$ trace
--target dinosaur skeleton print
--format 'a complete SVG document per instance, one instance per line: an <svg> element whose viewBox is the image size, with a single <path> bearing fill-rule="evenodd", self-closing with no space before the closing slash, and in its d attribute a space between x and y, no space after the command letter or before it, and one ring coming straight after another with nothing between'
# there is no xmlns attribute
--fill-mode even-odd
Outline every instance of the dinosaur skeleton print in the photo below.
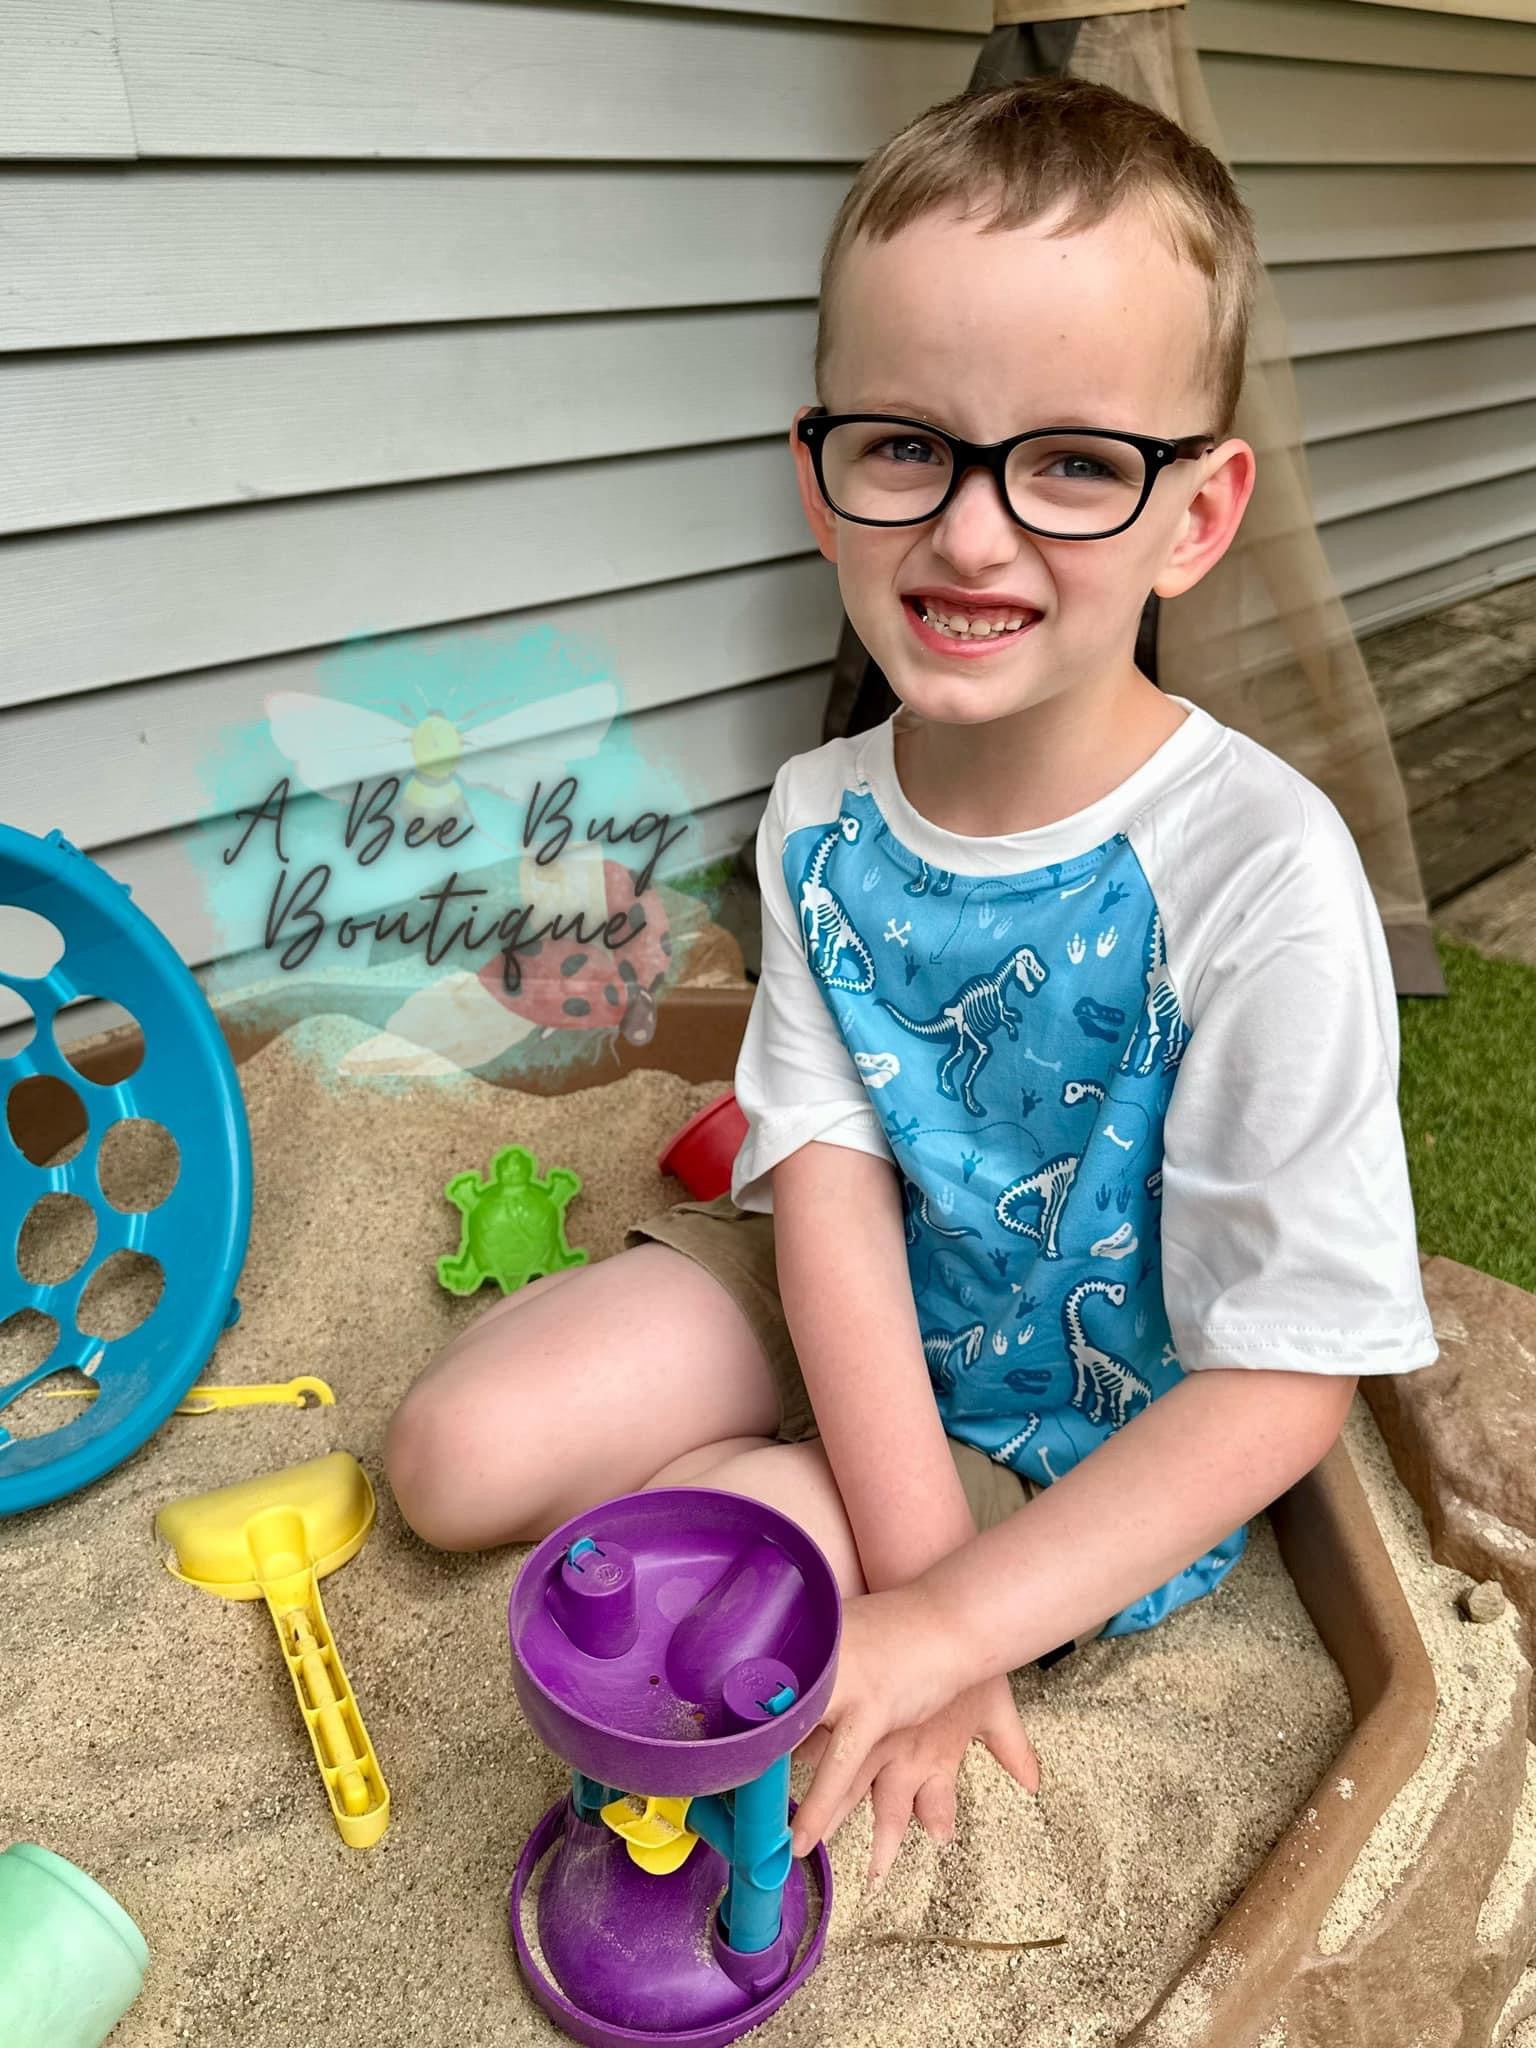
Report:
<svg viewBox="0 0 1536 2048"><path fill-rule="evenodd" d="M1356 1169L1340 1172L1337 1095L1360 1100L1359 1046L1395 1027L1395 996L1352 841L1299 808L1326 800L1276 758L1187 703L1184 723L1117 791L1059 824L988 841L948 835L910 809L895 774L892 725L825 746L781 769L759 839L765 963L736 1078L749 1127L731 1189L745 1207L767 1207L765 1170L812 1137L888 1156L901 1176L907 1261L925 1361L945 1430L1042 1485L1053 1482L1185 1376L1164 1293L1171 1273L1199 1367L1225 1362L1330 1371L1403 1370L1437 1355L1422 1298L1395 1098L1395 1035L1365 1098L1371 1139ZM1244 975L1222 971L1217 941L1235 932L1267 964L1261 904L1304 936L1319 883L1297 867L1292 843L1311 837L1341 868L1326 974L1349 973L1336 1036L1310 1045L1293 1028L1296 955ZM1243 1528L1109 1623L1110 1635L1144 1629L1221 1581L1245 1547ZM1164 1245L1169 1116L1181 1113L1193 1162L1174 1183L1181 1205L1174 1243ZM1360 1213L1385 1226L1379 1282L1349 1229ZM1307 1170L1299 1205L1281 1180L1270 1201L1260 1160ZM1238 1111L1271 1071L1279 1122ZM1297 1315L1305 1272L1322 1296L1315 1330ZM1330 1245L1288 1244L1316 1213ZM1338 1341L1352 1311L1359 1316L1359 1358ZM1204 993L1206 1016L1190 1016L1186 989Z"/></svg>
<svg viewBox="0 0 1536 2048"><path fill-rule="evenodd" d="M1159 913L1125 834L1038 872L982 877L935 870L894 836L869 792L847 791L837 819L792 831L781 856L809 967L851 1053L902 1176L908 1264L927 1366L946 1431L1044 1485L1064 1475L1095 1445L1182 1377L1163 1304L1159 1258L1161 1127L1188 1032L1167 969ZM1200 1591L1224 1574L1244 1548L1241 1528L1197 1567Z"/></svg>

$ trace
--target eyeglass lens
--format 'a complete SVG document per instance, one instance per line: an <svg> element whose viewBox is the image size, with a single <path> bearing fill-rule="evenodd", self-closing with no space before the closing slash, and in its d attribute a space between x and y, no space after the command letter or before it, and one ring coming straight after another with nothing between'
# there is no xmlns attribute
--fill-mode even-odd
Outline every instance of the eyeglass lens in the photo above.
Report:
<svg viewBox="0 0 1536 2048"><path fill-rule="evenodd" d="M1119 527L1134 514L1145 486L1146 464L1140 451L1130 444L1088 433L1067 432L1024 441L1012 450L1006 465L1007 493L1017 518L1056 534L1089 537ZM826 434L822 450L826 493L835 510L855 519L915 521L933 514L950 485L954 462L944 442L917 429L872 420L841 423Z"/></svg>

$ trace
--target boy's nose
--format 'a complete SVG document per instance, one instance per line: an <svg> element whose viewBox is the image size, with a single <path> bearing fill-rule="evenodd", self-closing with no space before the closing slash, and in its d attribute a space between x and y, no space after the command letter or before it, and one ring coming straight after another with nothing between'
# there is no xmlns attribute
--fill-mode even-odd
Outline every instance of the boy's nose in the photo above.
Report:
<svg viewBox="0 0 1536 2048"><path fill-rule="evenodd" d="M962 478L955 495L939 519L934 530L934 547L958 567L973 573L1016 558L1021 544L1029 541L1026 532L1015 523L1002 495L1001 484L978 466Z"/></svg>

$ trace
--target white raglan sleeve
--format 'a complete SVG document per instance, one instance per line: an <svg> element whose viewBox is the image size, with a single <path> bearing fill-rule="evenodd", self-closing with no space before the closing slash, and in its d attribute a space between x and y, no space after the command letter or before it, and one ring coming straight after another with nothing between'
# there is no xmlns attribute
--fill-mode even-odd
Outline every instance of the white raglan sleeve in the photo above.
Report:
<svg viewBox="0 0 1536 2048"><path fill-rule="evenodd" d="M1439 1353L1422 1291L1414 1212L1398 1103L1399 1038L1395 988L1381 922L1352 837L1328 798L1308 784L1288 846L1250 864L1255 877L1201 970L1164 1127L1162 1246L1165 1303L1178 1360L1186 1371L1233 1366L1349 1375L1402 1372L1432 1364Z"/></svg>
<svg viewBox="0 0 1536 2048"><path fill-rule="evenodd" d="M896 1163L851 1055L811 974L782 868L782 854L787 832L784 808L790 763L777 775L757 834L756 857L762 907L762 964L735 1073L735 1095L749 1126L733 1167L731 1196L740 1209L772 1213L771 1168L815 1139L866 1152Z"/></svg>

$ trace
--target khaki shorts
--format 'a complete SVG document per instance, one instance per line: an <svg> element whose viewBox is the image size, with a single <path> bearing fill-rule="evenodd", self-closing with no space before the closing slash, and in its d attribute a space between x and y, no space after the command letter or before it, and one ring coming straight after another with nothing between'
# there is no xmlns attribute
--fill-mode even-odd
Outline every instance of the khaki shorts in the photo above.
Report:
<svg viewBox="0 0 1536 2048"><path fill-rule="evenodd" d="M627 1249L647 1240L663 1243L701 1264L726 1289L746 1317L771 1364L780 1394L779 1441L802 1442L818 1436L813 1410L783 1312L778 1287L772 1215L739 1210L728 1193L709 1200L683 1200L628 1227L623 1245ZM974 1447L951 1437L947 1441L979 1532L1005 1520L1041 1489L1028 1478L992 1460ZM1036 1660L1046 1668L1078 1645L1070 1643ZM1077 1639L1080 1643L1101 1632L1096 1630Z"/></svg>

